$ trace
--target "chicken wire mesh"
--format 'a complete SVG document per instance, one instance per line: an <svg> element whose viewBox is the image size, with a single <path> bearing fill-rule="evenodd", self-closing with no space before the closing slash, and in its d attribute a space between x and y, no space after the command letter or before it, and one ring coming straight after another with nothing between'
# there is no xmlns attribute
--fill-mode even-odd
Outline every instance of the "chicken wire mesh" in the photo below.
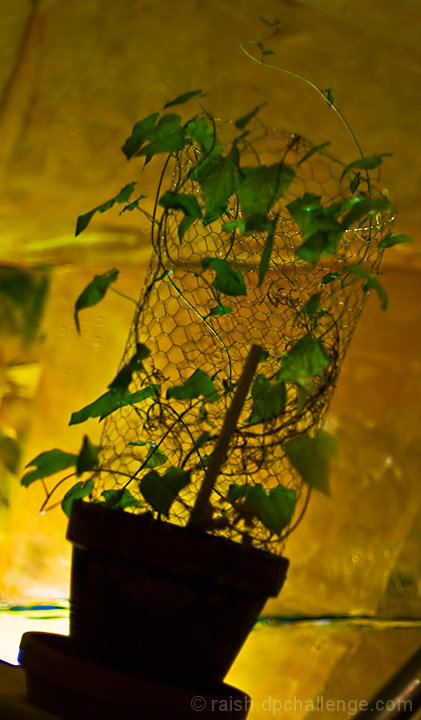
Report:
<svg viewBox="0 0 421 720"><path fill-rule="evenodd" d="M247 400L211 499L207 529L237 541L248 542L272 552L278 552L305 504L301 478L285 455L285 444L296 435L316 432L324 417L348 346L366 299L366 272L377 274L382 254L380 242L390 228L391 218L376 216L365 221L363 228L344 231L336 256L319 259L313 266L295 254L304 239L286 207L290 201L306 192L320 195L322 203L330 204L349 194L349 178L340 179L344 166L324 152L313 152L312 145L293 134L268 132L261 126L243 140L242 155L250 165L287 161L295 167L295 177L285 194L275 203L270 215L278 217L270 262L263 283L258 284L258 270L265 242L264 233L236 237L222 228L224 221L242 216L235 197L230 200L224 216L206 225L197 219L179 241L177 212L166 209L156 215L152 229L153 252L120 366L127 364L141 342L150 350L150 357L144 361L145 372L135 375L130 389L136 391L155 383L160 388L155 395L134 406L124 406L105 419L102 435L100 461L95 486L97 497L106 489L129 488L146 509L155 512L140 493L139 480L155 463L159 472L172 465L191 471L191 480L172 505L167 519L178 524L186 524L231 397L251 345L260 344L268 354L260 366L267 376L275 376L283 356L309 332L320 341L330 363L313 377L306 393L294 383L288 383L285 410L280 416L264 422L250 423L251 399ZM246 505L226 501L228 487L234 483L261 484L268 489L280 483L296 492L299 501L294 519L279 538L248 512ZM202 202L200 186L188 174L198 161L198 150L194 147L173 157L164 175L173 191L193 194ZM203 269L202 260L207 257L226 259L242 273L248 294L228 297L215 291L213 268ZM208 373L220 391L218 400L200 397L187 401L167 402L167 388L182 384L198 368ZM301 309L316 294L322 309L316 320ZM216 302L232 311L213 315ZM362 274L344 271L350 264L364 269ZM360 179L364 191L374 193L364 178ZM152 448L155 452L155 462L145 461ZM231 127L225 125L223 132L228 135Z"/></svg>

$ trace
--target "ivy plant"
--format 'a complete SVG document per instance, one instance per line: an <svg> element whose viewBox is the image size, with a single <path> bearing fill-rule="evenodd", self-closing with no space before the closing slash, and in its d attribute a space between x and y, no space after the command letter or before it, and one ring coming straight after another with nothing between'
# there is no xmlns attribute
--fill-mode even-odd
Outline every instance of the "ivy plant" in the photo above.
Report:
<svg viewBox="0 0 421 720"><path fill-rule="evenodd" d="M290 198L289 191L301 165L312 155L325 152L326 142L296 157L293 152L293 140L288 151L270 163L250 164L246 149L250 125L258 120L260 107L255 107L232 123L233 136L228 145L220 139L217 120L201 106L202 91L187 91L166 104L162 110L137 121L121 148L127 160L141 159L145 167L161 156L164 168L155 198L153 214L148 211L147 198L132 181L108 200L79 216L76 226L76 236L85 231L98 214L119 206L121 213L139 211L151 223L153 248L161 263L155 233L161 232L163 217L173 219L180 244L188 243L192 226L206 228L218 220L226 245L225 256L206 254L196 272L204 277L214 300L206 315L196 310L204 324L233 312L233 301L248 294L245 276L230 254L235 240L258 235L262 240L256 283L261 287L270 268L275 239L279 228L278 202L284 197L290 220L299 231L300 241L294 249L296 262L315 267L322 259L335 260L343 234L391 211L388 195L372 195L369 172L380 166L387 152L359 158L343 167L341 178L347 191L342 198L329 201L312 191ZM89 497L113 507L133 511L152 508L159 516L169 517L172 505L189 486L193 470L208 474L220 438L209 423L198 435L191 431L191 446L175 465L165 451L166 429L159 443L142 436L129 443L140 454L136 471L123 479L120 487L94 495L95 472L101 470L101 452L85 435L79 453L67 453L57 448L34 457L21 481L25 487L38 480L44 484L46 496L44 507L50 505L56 489L71 478L77 479L60 502L67 515L74 500ZM360 278L363 292L376 291L384 308L388 298L376 275L361 265L348 263L322 277L319 290L295 308L295 321L304 328L300 336L267 372L265 368L266 351L260 348L248 389L248 414L241 420L243 430L255 431L265 423L281 422L292 402L299 411L313 400L321 376L328 374L336 358L317 331L327 311L323 305L323 287L334 283L339 296L351 276ZM163 404L172 412L175 428L186 430L185 414L193 408L206 420L209 407L235 397L237 388L229 372L211 376L198 366L183 382L164 388L151 371L152 359L148 345L138 341L134 353L111 380L105 392L71 415L71 426L96 417L100 421L124 407L159 406ZM258 482L232 482L221 501L231 508L235 518L245 526L260 523L270 536L286 536L296 509L296 491L279 482L269 489ZM306 486L329 494L329 464L337 448L334 439L318 427L300 429L284 440L283 451L288 464ZM74 316L76 327L80 333L80 313L100 302L117 282L119 271L114 268L94 277L75 301ZM169 161L182 153L195 157L188 173L189 184L179 189L162 189L162 180ZM210 531L225 524L223 511L214 520L209 492L194 523ZM389 233L382 238L381 250L409 240L407 236ZM163 262L145 293L159 282L173 282ZM186 119L173 108L190 103L199 103L197 110ZM47 488L46 479L65 473L51 491ZM334 93L316 88L334 109ZM270 53L259 43L262 64Z"/></svg>

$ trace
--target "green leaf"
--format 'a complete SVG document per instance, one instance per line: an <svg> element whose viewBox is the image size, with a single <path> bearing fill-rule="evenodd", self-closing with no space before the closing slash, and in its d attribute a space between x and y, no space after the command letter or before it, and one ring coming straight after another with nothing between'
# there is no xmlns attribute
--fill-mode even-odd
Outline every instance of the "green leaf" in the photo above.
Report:
<svg viewBox="0 0 421 720"><path fill-rule="evenodd" d="M110 209L116 203L127 203L137 184L137 182L132 182L123 187L116 196L90 211L78 217L76 227L75 236L78 236L88 225L93 216L98 212L103 213Z"/></svg>
<svg viewBox="0 0 421 720"><path fill-rule="evenodd" d="M325 353L320 341L309 333L297 341L289 351L283 358L281 364L281 368L278 374L278 380L291 381L302 387L306 390L311 390L312 386L311 378L318 374L330 364L330 359Z"/></svg>
<svg viewBox="0 0 421 720"><path fill-rule="evenodd" d="M185 131L183 127L180 127L181 117L172 113L161 116L156 126L151 131L148 136L149 144L145 145L137 151L136 156L145 156L145 163L149 163L154 154L179 152L184 146L185 142Z"/></svg>
<svg viewBox="0 0 421 720"><path fill-rule="evenodd" d="M297 163L297 167L309 159L311 156L317 152L319 152L326 147L331 144L330 141L328 141L313 147L300 159L301 160Z"/></svg>
<svg viewBox="0 0 421 720"><path fill-rule="evenodd" d="M269 166L261 165L256 167L242 168L243 181L238 188L238 196L243 215L246 221L246 231L250 222L254 218L266 218L267 214L276 201L281 197L289 186L295 175L293 169L282 163L277 163Z"/></svg>
<svg viewBox="0 0 421 720"><path fill-rule="evenodd" d="M321 197L312 193L307 193L287 204L287 208L303 234L305 241L297 250L297 255L304 260L313 264L321 257L335 251L342 232L336 217L338 213L338 207L336 203L330 207L322 207L321 202Z"/></svg>
<svg viewBox="0 0 421 720"><path fill-rule="evenodd" d="M193 91L186 92L178 96L172 101L168 102L164 105L164 109L175 105L184 103L194 97L203 97L203 94L201 90L195 90Z"/></svg>
<svg viewBox="0 0 421 720"><path fill-rule="evenodd" d="M265 17L259 16L259 20L269 27L280 27L281 25L280 20L277 18L276 17L274 21L269 21L264 18Z"/></svg>
<svg viewBox="0 0 421 720"><path fill-rule="evenodd" d="M126 140L122 148L123 152L126 156L128 160L133 157L141 147L145 141L149 139L155 128L159 113L154 113L135 124L130 135Z"/></svg>
<svg viewBox="0 0 421 720"><path fill-rule="evenodd" d="M375 275L374 275L360 265L346 265L346 274L351 274L366 281L363 287L364 293L374 289L378 296L383 310L387 309L388 301L388 297L387 293Z"/></svg>
<svg viewBox="0 0 421 720"><path fill-rule="evenodd" d="M301 435L287 442L285 446L285 451L288 458L291 463L301 476L304 482L311 487L317 489L327 495L330 495L329 480L329 464L331 459L337 451L337 440L324 431L319 431L315 437L310 437L307 435Z"/></svg>
<svg viewBox="0 0 421 720"><path fill-rule="evenodd" d="M72 506L74 501L85 498L92 492L94 485L93 479L89 479L84 482L79 481L66 493L62 501L61 506L63 510L67 517L70 517Z"/></svg>
<svg viewBox="0 0 421 720"><path fill-rule="evenodd" d="M150 468L155 468L160 466L166 462L168 458L162 450L153 443L151 443L145 460L142 464L143 467Z"/></svg>
<svg viewBox="0 0 421 720"><path fill-rule="evenodd" d="M244 234L245 230L245 220L242 218L237 218L228 222L227 222L222 225L222 230L229 233L234 232L238 229L240 234Z"/></svg>
<svg viewBox="0 0 421 720"><path fill-rule="evenodd" d="M152 217L147 211L140 207L139 202L148 196L142 194L133 200L123 207L119 214L120 215L127 211L132 211L136 209L143 213L150 221L154 221Z"/></svg>
<svg viewBox="0 0 421 720"><path fill-rule="evenodd" d="M20 465L22 447L21 446L21 440L19 436L13 437L6 433L3 433L0 429L0 468L3 464L11 473L16 474Z"/></svg>
<svg viewBox="0 0 421 720"><path fill-rule="evenodd" d="M127 444L129 445L136 446L144 446L148 444L147 442L138 440L134 440L136 441L131 441Z"/></svg>
<svg viewBox="0 0 421 720"><path fill-rule="evenodd" d="M188 228L196 219L202 218L202 212L196 197L188 194L180 194L172 191L168 191L159 199L159 204L163 207L167 209L181 210L185 216L184 220L178 225L178 234L180 241Z"/></svg>
<svg viewBox="0 0 421 720"><path fill-rule="evenodd" d="M259 110L265 103L259 105L250 112L244 116L235 121L235 126L239 129L243 130L253 117L257 114Z"/></svg>
<svg viewBox="0 0 421 720"><path fill-rule="evenodd" d="M228 204L226 204L213 211L207 213L203 220L203 226L205 227L211 224L222 217L226 213L229 217L228 208Z"/></svg>
<svg viewBox="0 0 421 720"><path fill-rule="evenodd" d="M361 181L361 175L358 171L350 181L349 186L351 193L355 193L359 186Z"/></svg>
<svg viewBox="0 0 421 720"><path fill-rule="evenodd" d="M298 248L297 253L299 257L313 264L318 261L320 257L336 252L338 243L344 231L348 229L355 223L371 214L385 210L390 206L387 198L378 198L346 197L327 206L321 205L321 197L312 193L306 193L288 204L287 208L298 225L306 241Z"/></svg>
<svg viewBox="0 0 421 720"><path fill-rule="evenodd" d="M215 271L216 276L211 285L223 293L232 296L247 295L244 279L240 271L235 271L227 260L216 258L207 257L202 260L202 266L205 270L210 267Z"/></svg>
<svg viewBox="0 0 421 720"><path fill-rule="evenodd" d="M253 423L269 420L284 414L286 402L286 387L283 381L278 381L272 382L262 374L258 374L254 381L251 392L252 400L252 411L250 416L248 422Z"/></svg>
<svg viewBox="0 0 421 720"><path fill-rule="evenodd" d="M287 527L291 520L294 512L296 499L295 491L280 485L269 490L264 489L262 485L258 484L252 486L247 486L231 485L229 489L228 499L234 502L243 499L267 529L274 533L279 534Z"/></svg>
<svg viewBox="0 0 421 720"><path fill-rule="evenodd" d="M206 206L205 216L224 206L232 195L236 192L241 179L239 168L239 153L237 148L234 144L227 156L213 157L198 165L191 174L192 179L197 180L201 187Z"/></svg>
<svg viewBox="0 0 421 720"><path fill-rule="evenodd" d="M383 157L392 156L394 153L382 153L380 154L373 154L372 156L361 158L347 165L344 169L341 175L341 179L352 169L364 169L369 170L374 169L379 166L382 162Z"/></svg>
<svg viewBox="0 0 421 720"><path fill-rule="evenodd" d="M157 471L153 470L146 474L140 482L140 490L146 501L158 512L167 516L172 504L181 490L190 482L190 471L185 471L171 466L162 477Z"/></svg>
<svg viewBox="0 0 421 720"><path fill-rule="evenodd" d="M57 472L68 468L75 465L77 460L77 455L65 452L59 449L55 449L41 453L37 456L25 466L30 467L34 466L35 468L25 473L21 480L21 485L27 487L35 481L49 476Z"/></svg>
<svg viewBox="0 0 421 720"><path fill-rule="evenodd" d="M340 273L338 272L332 272L325 274L322 279L321 284L322 286L330 283L337 279L340 275Z"/></svg>
<svg viewBox="0 0 421 720"><path fill-rule="evenodd" d="M310 296L308 301L303 305L299 312L306 314L308 318L318 320L325 312L320 302L321 298L321 293L315 293Z"/></svg>
<svg viewBox="0 0 421 720"><path fill-rule="evenodd" d="M141 508L143 507L140 501L136 498L125 488L121 489L113 490L106 490L102 492L101 496L104 500L105 504L109 507L122 510L130 508Z"/></svg>
<svg viewBox="0 0 421 720"><path fill-rule="evenodd" d="M208 431L203 431L195 442L194 445L194 449L197 450L201 447L209 440L210 436L210 432Z"/></svg>
<svg viewBox="0 0 421 720"><path fill-rule="evenodd" d="M131 383L134 372L141 372L145 369L142 361L148 357L149 357L150 353L149 349L142 343L137 343L136 348L136 352L132 357L119 371L113 380L108 386L109 389L115 389L126 390Z"/></svg>
<svg viewBox="0 0 421 720"><path fill-rule="evenodd" d="M216 135L215 129L206 116L199 115L187 123L185 131L185 137L192 142L199 145L201 151L205 154L205 158L201 158L199 165L204 164L212 157L214 158L222 154L222 147ZM192 170L192 175L198 172L197 166Z"/></svg>
<svg viewBox="0 0 421 720"><path fill-rule="evenodd" d="M343 218L341 225L342 231L344 231L356 223L370 215L371 215L386 211L390 206L390 201L385 197L380 198L354 198L356 201L351 208Z"/></svg>
<svg viewBox="0 0 421 720"><path fill-rule="evenodd" d="M232 308L218 304L218 305L212 308L209 312L209 316L211 317L215 316L219 316L231 313L232 312Z"/></svg>
<svg viewBox="0 0 421 720"><path fill-rule="evenodd" d="M258 41L253 41L256 46L259 47L260 50L263 57L267 56L265 55L270 55L274 54L273 51L265 49L262 42Z"/></svg>
<svg viewBox="0 0 421 720"><path fill-rule="evenodd" d="M183 128L180 128L175 131L160 139L154 141L138 152L138 155L145 155L145 164L149 163L154 154L166 153L170 154L178 152L183 149L185 143L184 132Z"/></svg>
<svg viewBox="0 0 421 720"><path fill-rule="evenodd" d="M274 236L278 218L278 214L270 223L270 228L267 235L259 267L258 278L258 286L261 286L265 277L268 268L273 247Z"/></svg>
<svg viewBox="0 0 421 720"><path fill-rule="evenodd" d="M330 88L326 90L326 95L327 101L330 106L333 105L334 101L334 94L331 88Z"/></svg>
<svg viewBox="0 0 421 720"><path fill-rule="evenodd" d="M78 314L82 309L95 305L104 297L110 285L117 280L119 274L118 270L114 268L100 275L96 275L93 280L89 283L76 300L74 312L74 317L75 323L78 333L80 333L80 328Z"/></svg>
<svg viewBox="0 0 421 720"><path fill-rule="evenodd" d="M76 463L76 471L78 476L82 475L83 472L89 471L94 469L98 462L98 455L99 447L92 444L88 436L84 435L83 442Z"/></svg>
<svg viewBox="0 0 421 720"><path fill-rule="evenodd" d="M379 242L378 247L382 248L389 248L398 244L407 243L413 242L413 240L410 236L403 234L396 235L392 232L390 232Z"/></svg>
<svg viewBox="0 0 421 720"><path fill-rule="evenodd" d="M182 385L176 386L168 389L166 395L167 399L173 398L179 400L190 400L200 396L208 398L211 402L215 402L219 397L216 387L208 374L204 371L198 368Z"/></svg>
<svg viewBox="0 0 421 720"><path fill-rule="evenodd" d="M113 388L88 405L72 414L69 425L79 424L90 418L100 417L100 421L108 415L118 409L127 405L133 405L148 398L156 396L161 385L153 384L131 394L127 390L123 390L118 388Z"/></svg>

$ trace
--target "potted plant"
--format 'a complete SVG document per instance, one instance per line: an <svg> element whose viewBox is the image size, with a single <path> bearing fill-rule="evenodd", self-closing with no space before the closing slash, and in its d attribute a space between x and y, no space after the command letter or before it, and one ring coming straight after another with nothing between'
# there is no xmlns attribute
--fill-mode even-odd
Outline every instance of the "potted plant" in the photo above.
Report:
<svg viewBox="0 0 421 720"><path fill-rule="evenodd" d="M279 554L285 539L303 515L312 487L329 494L328 469L336 441L320 428L347 347L368 291L375 289L384 307L388 299L377 277L384 248L408 239L391 232L391 207L387 195L376 190L370 173L381 165L383 155L363 156L346 166L325 153L327 143L315 147L295 135L268 131L259 118L259 107L232 123L221 123L201 107L186 120L172 108L202 99L200 90L185 93L136 124L122 149L128 159L141 158L146 166L157 156L165 159L151 210L133 181L111 199L78 218L76 232L83 232L95 215L120 204L122 212L141 212L150 223L152 258L119 370L101 396L71 415L70 425L96 417L105 423L99 448L85 435L79 454L54 449L35 457L21 481L26 486L41 480L46 492L45 508L64 481L77 476L61 502L70 519L68 537L73 544L70 653L111 670L188 692L220 693L224 677L267 599L280 591L289 562ZM92 280L75 302L75 323L80 331L80 312L101 300L119 276L113 268ZM65 475L50 490L45 480L59 472ZM239 717L248 711L243 702Z"/></svg>

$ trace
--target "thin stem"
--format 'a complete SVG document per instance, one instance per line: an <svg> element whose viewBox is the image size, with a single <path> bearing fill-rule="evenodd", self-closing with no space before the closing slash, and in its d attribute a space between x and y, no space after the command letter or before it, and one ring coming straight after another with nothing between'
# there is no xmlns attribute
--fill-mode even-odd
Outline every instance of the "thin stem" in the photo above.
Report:
<svg viewBox="0 0 421 720"><path fill-rule="evenodd" d="M307 494L303 506L299 515L294 524L290 526L282 538L284 540L295 530L302 520L307 510L311 494L312 487L311 489L310 485L307 489Z"/></svg>
<svg viewBox="0 0 421 720"><path fill-rule="evenodd" d="M136 305L137 307L137 301L133 298L120 291L115 289L114 287L110 286L110 290L121 297L130 301Z"/></svg>
<svg viewBox="0 0 421 720"><path fill-rule="evenodd" d="M355 134L346 119L341 112L331 100L327 96L324 91L313 82L304 76L294 71L288 69L262 60L258 58L248 51L243 43L240 42L240 47L247 57L258 64L262 65L267 68L279 71L294 77L304 82L314 90L333 110L339 118L347 130L351 137L362 159L365 157ZM368 184L368 190L370 196L370 179L367 171L366 175Z"/></svg>

